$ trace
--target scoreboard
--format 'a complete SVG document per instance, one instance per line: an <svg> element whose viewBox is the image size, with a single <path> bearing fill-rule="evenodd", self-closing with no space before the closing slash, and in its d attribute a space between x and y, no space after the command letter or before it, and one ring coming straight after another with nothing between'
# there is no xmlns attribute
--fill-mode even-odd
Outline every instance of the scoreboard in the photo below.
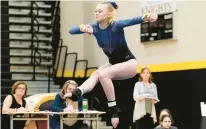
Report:
<svg viewBox="0 0 206 129"><path fill-rule="evenodd" d="M147 42L159 40L169 39L173 39L173 13L171 12L172 13L160 14L159 13L158 17L157 21L156 21L152 23L148 22L144 23L141 24L141 42Z"/></svg>

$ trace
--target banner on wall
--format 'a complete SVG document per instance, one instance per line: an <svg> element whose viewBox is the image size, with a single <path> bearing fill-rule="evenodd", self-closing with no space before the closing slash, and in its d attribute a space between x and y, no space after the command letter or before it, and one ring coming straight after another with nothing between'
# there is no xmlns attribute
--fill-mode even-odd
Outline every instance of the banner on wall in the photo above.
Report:
<svg viewBox="0 0 206 129"><path fill-rule="evenodd" d="M168 13L176 11L176 2L169 0L162 0L156 1L150 0L146 0L144 1L140 1L140 4L141 14L149 13L153 13L162 14Z"/></svg>

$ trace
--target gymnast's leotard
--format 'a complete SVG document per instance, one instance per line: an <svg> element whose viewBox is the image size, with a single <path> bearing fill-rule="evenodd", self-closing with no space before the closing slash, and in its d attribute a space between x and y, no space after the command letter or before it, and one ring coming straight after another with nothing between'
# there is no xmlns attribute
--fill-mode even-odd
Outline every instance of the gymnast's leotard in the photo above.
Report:
<svg viewBox="0 0 206 129"><path fill-rule="evenodd" d="M90 24L93 28L93 35L96 37L98 45L102 48L104 52L107 56L109 58L109 62L112 64L120 63L123 62L127 61L131 59L135 59L134 55L132 54L127 45L124 33L124 27L130 26L142 23L143 21L142 17L141 16L130 19L122 20L115 21L109 25L106 29L101 29L98 22ZM80 31L80 27L78 26L73 26L69 31L70 34L79 34L84 33Z"/></svg>

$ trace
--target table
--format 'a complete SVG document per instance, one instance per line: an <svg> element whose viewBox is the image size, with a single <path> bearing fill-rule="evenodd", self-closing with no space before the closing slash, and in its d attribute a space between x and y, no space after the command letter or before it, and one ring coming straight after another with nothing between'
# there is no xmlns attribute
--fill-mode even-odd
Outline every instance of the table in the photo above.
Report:
<svg viewBox="0 0 206 129"><path fill-rule="evenodd" d="M61 112L57 113L60 115L60 128L63 129L63 121L68 120L85 120L96 121L96 129L98 129L98 125L99 115L103 114L106 112L94 111L81 111L79 112ZM75 115L75 117L72 117L72 115Z"/></svg>
<svg viewBox="0 0 206 129"><path fill-rule="evenodd" d="M16 120L46 120L47 122L47 129L50 129L49 122L49 116L55 114L60 115L60 125L61 129L63 129L63 121L68 120L88 120L92 121L92 120L96 121L96 129L98 129L98 125L99 115L103 114L106 112L94 111L88 111L72 112L53 112L43 111L39 111L37 112L15 112L7 113L7 115L10 115L10 129L13 129L13 121ZM44 118L40 117L36 117L36 115L46 115L46 117ZM21 115L28 115L28 117L21 117ZM75 115L75 117L72 117L72 115ZM19 118L18 116L19 114Z"/></svg>
<svg viewBox="0 0 206 129"><path fill-rule="evenodd" d="M10 129L13 129L13 121L16 120L46 120L47 122L47 129L50 129L49 124L49 116L57 113L53 112L43 111L39 111L37 112L13 112L7 113L5 114L10 115ZM36 117L36 115L46 115L46 117L44 118L40 117ZM22 117L23 114L24 116L27 115L27 117Z"/></svg>

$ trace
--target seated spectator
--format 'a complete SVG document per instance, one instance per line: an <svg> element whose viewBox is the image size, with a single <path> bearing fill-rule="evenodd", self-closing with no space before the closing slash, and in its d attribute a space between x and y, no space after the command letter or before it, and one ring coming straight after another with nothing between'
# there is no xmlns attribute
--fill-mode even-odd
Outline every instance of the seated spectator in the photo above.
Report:
<svg viewBox="0 0 206 129"><path fill-rule="evenodd" d="M80 103L82 103L83 98L79 98L81 99L77 102L75 102L68 98L65 99L63 96L67 93L71 92L77 88L78 86L76 82L71 80L70 80L66 82L65 83L62 89L59 94L57 94L54 101L52 105L52 111L55 112L63 112L76 111L80 111L82 110L82 106L81 108ZM66 129L88 129L89 127L81 121L73 120L67 120L69 121L64 121L63 128ZM51 119L50 124L51 129L60 129L60 116L58 115L53 115Z"/></svg>
<svg viewBox="0 0 206 129"><path fill-rule="evenodd" d="M172 116L170 110L168 109L163 109L160 111L159 122L161 118L163 115L168 115Z"/></svg>
<svg viewBox="0 0 206 129"><path fill-rule="evenodd" d="M167 115L171 116L172 122L173 120L171 113L169 109L162 109L160 112L159 121L159 125L155 128L160 127L160 124L161 118L163 115Z"/></svg>
<svg viewBox="0 0 206 129"><path fill-rule="evenodd" d="M177 127L171 126L173 122L172 119L173 118L169 115L163 115L160 119L160 126L155 128L156 129L177 129Z"/></svg>
<svg viewBox="0 0 206 129"><path fill-rule="evenodd" d="M11 92L11 95L8 95L5 99L3 103L2 112L4 114L5 114L9 112L27 112L28 110L28 106L24 98L26 97L28 89L27 84L23 82L19 81L17 81L17 82L13 84ZM14 121L13 124L13 129L24 129L25 126L25 122L27 121L18 120L20 121ZM7 115L4 115L4 120L8 120L9 119Z"/></svg>

